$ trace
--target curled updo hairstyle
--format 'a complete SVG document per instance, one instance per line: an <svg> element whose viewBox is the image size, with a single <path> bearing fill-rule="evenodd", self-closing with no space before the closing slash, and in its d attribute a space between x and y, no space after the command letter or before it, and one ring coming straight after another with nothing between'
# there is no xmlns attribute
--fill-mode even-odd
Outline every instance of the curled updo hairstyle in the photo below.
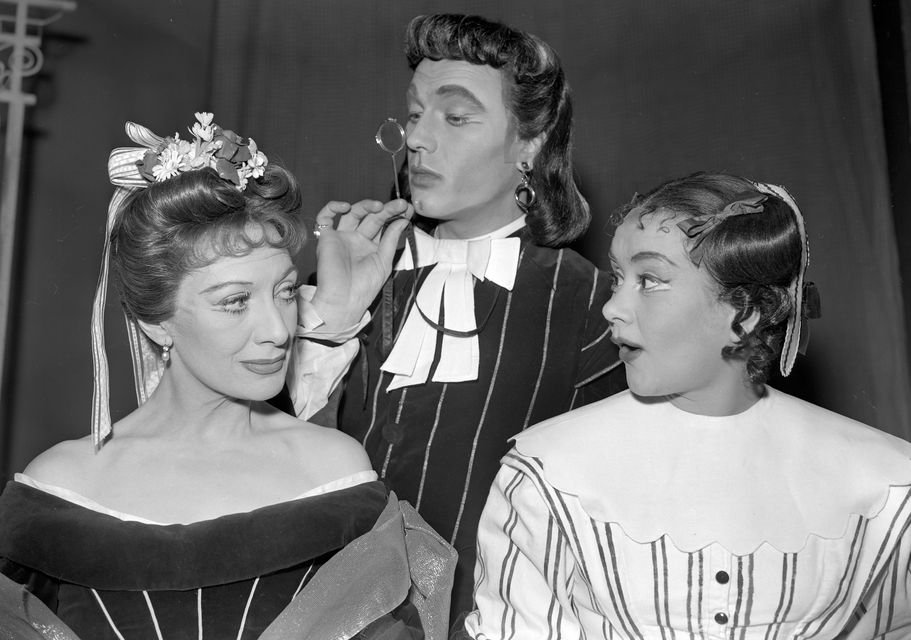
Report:
<svg viewBox="0 0 911 640"><path fill-rule="evenodd" d="M669 181L617 210L610 221L618 226L628 215L637 215L641 218L654 212L671 223L697 216L717 215L729 204L762 193L767 196L761 212L727 217L706 233L701 243L701 268L705 268L717 285L719 300L730 305L737 311L731 327L739 339L738 344L723 348L723 357L744 359L750 382L761 384L767 380L770 368L781 353L787 322L794 306L787 289L798 275L802 258L802 242L794 213L786 202L776 195L760 192L752 182L739 177L723 174L697 173L680 179ZM742 325L755 310L760 317L752 331L746 332Z"/></svg>
<svg viewBox="0 0 911 640"><path fill-rule="evenodd" d="M572 165L572 104L570 90L556 52L538 37L477 16L440 14L414 17L408 26L405 51L410 68L414 70L423 59L462 61L478 65L486 65L501 71L504 85L504 103L516 127L519 139L527 141L543 135L543 144L536 158L529 180L537 195L537 203L528 210L526 219L534 242L542 246L557 247L568 244L584 233L590 221L589 207L575 184Z"/></svg>
<svg viewBox="0 0 911 640"><path fill-rule="evenodd" d="M244 191L224 180L211 168L189 171L135 192L124 202L111 232L111 262L114 280L123 306L129 317L151 323L157 323L172 317L177 289L188 272L211 263L220 257L246 255L256 247L267 246L286 249L294 256L301 247L305 238L296 217L301 203L300 188L294 176L271 160L261 178L249 180Z"/></svg>

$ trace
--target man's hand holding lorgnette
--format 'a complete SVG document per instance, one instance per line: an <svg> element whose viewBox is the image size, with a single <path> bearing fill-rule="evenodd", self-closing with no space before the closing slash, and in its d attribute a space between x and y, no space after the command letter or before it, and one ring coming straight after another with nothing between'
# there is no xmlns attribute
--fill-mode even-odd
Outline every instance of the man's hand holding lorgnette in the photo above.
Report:
<svg viewBox="0 0 911 640"><path fill-rule="evenodd" d="M315 217L314 234L318 238L317 251L317 288L311 303L325 323L325 328L343 330L359 322L391 273L395 254L402 232L406 229L413 214L413 207L405 200L397 199L384 203L374 200L363 200L353 204L337 201L328 202Z"/></svg>

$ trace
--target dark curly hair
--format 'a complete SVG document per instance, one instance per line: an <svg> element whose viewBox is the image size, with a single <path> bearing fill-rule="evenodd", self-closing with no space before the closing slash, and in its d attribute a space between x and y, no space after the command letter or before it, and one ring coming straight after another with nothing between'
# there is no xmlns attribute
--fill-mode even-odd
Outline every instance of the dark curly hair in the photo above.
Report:
<svg viewBox="0 0 911 640"><path fill-rule="evenodd" d="M739 339L738 343L723 349L723 357L745 360L747 373L751 383L766 383L772 365L780 355L788 318L794 307L787 290L798 274L802 258L801 237L794 214L787 203L775 194L764 194L763 211L757 214L728 217L706 233L701 242L701 263L718 286L718 298L737 310L731 327ZM642 196L637 196L613 213L611 223L619 226L630 214L642 217L659 211L671 220L718 214L729 204L761 193L753 182L736 176L701 172L667 182ZM741 326L756 311L760 316L754 328L748 332Z"/></svg>
<svg viewBox="0 0 911 640"><path fill-rule="evenodd" d="M181 281L190 270L209 264L218 257L245 255L257 247L266 245L287 249L292 256L302 247L305 237L296 217L301 205L300 187L294 176L274 162L270 162L261 178L249 180L244 191L220 178L214 169L208 168L186 172L136 191L123 204L111 231L111 262L114 282L128 317L156 324L173 316L175 295Z"/></svg>
<svg viewBox="0 0 911 640"><path fill-rule="evenodd" d="M529 180L537 195L537 203L528 210L526 220L534 242L540 246L558 247L568 244L584 233L590 221L589 207L576 186L572 164L572 99L557 53L546 43L534 35L476 16L453 14L440 14L414 17L406 29L406 57L412 71L423 59L464 61L472 64L487 65L502 72L506 107L515 122L520 140L530 140L543 135L544 140ZM399 180L407 188L408 180Z"/></svg>

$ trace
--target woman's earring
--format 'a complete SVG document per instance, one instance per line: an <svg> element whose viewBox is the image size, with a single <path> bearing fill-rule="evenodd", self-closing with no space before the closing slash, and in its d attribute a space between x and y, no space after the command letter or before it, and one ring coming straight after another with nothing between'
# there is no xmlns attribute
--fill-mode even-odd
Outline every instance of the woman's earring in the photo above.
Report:
<svg viewBox="0 0 911 640"><path fill-rule="evenodd" d="M171 346L170 344L166 344L162 346L162 351L161 355L162 359L165 363L169 362L170 358L170 354Z"/></svg>
<svg viewBox="0 0 911 640"><path fill-rule="evenodd" d="M527 213L537 202L536 192L529 182L531 170L527 162L522 161L519 171L522 176L522 182L515 188L515 199L517 204L522 211Z"/></svg>

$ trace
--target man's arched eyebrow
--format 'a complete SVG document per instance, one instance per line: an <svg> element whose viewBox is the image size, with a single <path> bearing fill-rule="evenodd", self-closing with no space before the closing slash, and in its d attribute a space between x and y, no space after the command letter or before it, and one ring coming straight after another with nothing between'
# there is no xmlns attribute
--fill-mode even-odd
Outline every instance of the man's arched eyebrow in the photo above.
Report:
<svg viewBox="0 0 911 640"><path fill-rule="evenodd" d="M476 95L466 88L460 85L442 85L434 92L441 97L454 97L462 99L472 104L474 108L480 111L486 111L486 107Z"/></svg>

